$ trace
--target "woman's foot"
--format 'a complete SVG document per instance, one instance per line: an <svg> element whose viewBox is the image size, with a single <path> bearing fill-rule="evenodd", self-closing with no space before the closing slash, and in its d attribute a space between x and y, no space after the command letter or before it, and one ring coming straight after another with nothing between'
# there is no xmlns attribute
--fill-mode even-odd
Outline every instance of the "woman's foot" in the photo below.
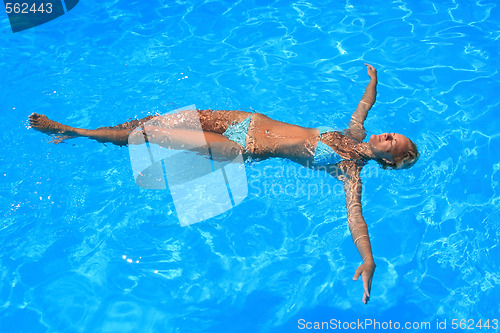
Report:
<svg viewBox="0 0 500 333"><path fill-rule="evenodd" d="M63 140L76 137L75 133L71 127L62 124L54 121L50 120L47 116L34 113L32 113L29 117L30 126L37 130L47 134L53 134L57 137L51 142L58 143L64 142Z"/></svg>
<svg viewBox="0 0 500 333"><path fill-rule="evenodd" d="M67 127L57 122L51 120L46 117L48 116L32 113L29 117L29 121L31 126L35 129L48 134L57 134L66 132Z"/></svg>

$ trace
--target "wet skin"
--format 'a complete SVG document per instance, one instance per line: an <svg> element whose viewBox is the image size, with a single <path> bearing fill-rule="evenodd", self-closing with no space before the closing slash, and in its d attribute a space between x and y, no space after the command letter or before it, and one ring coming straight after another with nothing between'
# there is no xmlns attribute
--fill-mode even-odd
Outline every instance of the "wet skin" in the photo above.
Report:
<svg viewBox="0 0 500 333"><path fill-rule="evenodd" d="M393 156L399 156L408 152L410 146L410 140L403 135L394 133L384 133L377 135L371 135L371 136L368 142L374 150L381 158L385 158L393 160Z"/></svg>

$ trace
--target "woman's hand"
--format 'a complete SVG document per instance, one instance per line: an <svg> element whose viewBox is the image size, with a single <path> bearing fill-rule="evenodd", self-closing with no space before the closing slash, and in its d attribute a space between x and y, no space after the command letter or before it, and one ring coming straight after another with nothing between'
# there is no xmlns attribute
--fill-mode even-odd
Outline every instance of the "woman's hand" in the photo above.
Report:
<svg viewBox="0 0 500 333"><path fill-rule="evenodd" d="M368 76L372 79L376 79L377 77L377 70L371 65L366 63L364 64L367 68L367 70Z"/></svg>
<svg viewBox="0 0 500 333"><path fill-rule="evenodd" d="M369 301L371 288L372 280L376 265L373 261L367 261L358 267L354 275L353 280L357 281L360 275L362 276L363 285L364 289L363 302L365 304Z"/></svg>

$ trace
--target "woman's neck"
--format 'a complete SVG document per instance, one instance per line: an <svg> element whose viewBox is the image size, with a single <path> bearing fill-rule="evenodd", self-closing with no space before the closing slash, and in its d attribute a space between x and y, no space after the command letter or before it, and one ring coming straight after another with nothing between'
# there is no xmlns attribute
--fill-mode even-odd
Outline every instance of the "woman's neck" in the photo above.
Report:
<svg viewBox="0 0 500 333"><path fill-rule="evenodd" d="M367 160L373 158L373 155L371 150L371 146L364 143L360 143L351 137L346 135L341 132L334 131L336 132L331 132L325 133L320 136L320 141L328 145L338 154L343 158L348 159L353 159L355 160L360 159Z"/></svg>
<svg viewBox="0 0 500 333"><path fill-rule="evenodd" d="M367 160L375 159L376 158L375 154L372 149L371 145L367 142L362 142L358 144L353 147L356 152L362 159Z"/></svg>

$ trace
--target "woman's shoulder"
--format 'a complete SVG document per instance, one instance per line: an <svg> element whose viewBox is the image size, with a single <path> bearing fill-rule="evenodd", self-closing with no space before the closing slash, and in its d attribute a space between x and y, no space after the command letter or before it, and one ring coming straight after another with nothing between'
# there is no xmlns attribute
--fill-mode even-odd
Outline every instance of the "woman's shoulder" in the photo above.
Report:
<svg viewBox="0 0 500 333"><path fill-rule="evenodd" d="M351 160L344 160L334 165L323 166L329 174L338 180L345 182L357 182L361 183L361 176L360 178L361 170L365 164L361 161Z"/></svg>

